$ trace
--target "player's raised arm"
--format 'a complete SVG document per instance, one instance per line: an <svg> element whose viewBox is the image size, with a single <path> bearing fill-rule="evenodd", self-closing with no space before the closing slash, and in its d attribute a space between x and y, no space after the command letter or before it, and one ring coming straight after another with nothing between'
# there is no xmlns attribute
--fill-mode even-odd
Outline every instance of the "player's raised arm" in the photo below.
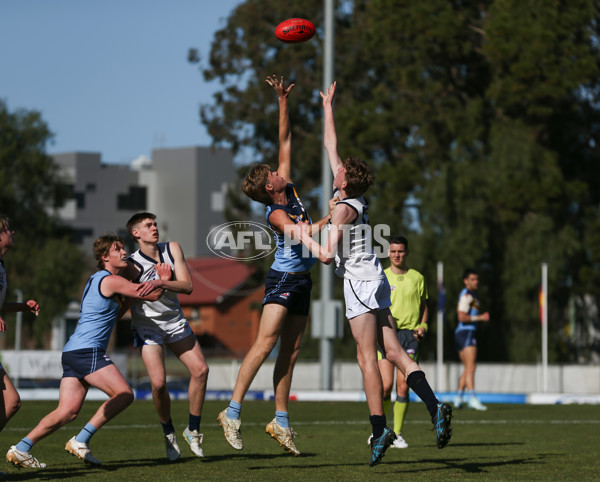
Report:
<svg viewBox="0 0 600 482"><path fill-rule="evenodd" d="M342 167L342 161L337 152L337 139L333 111L333 101L336 87L336 83L335 81L325 93L319 92L323 100L324 122L324 146L327 151L332 171L334 175L337 173L338 169Z"/></svg>
<svg viewBox="0 0 600 482"><path fill-rule="evenodd" d="M280 145L279 149L278 170L278 174L289 183L291 180L291 130L289 116L288 97L295 84L291 84L286 88L283 75L279 78L275 75L267 77L266 82L271 85L278 95L279 109L279 139Z"/></svg>

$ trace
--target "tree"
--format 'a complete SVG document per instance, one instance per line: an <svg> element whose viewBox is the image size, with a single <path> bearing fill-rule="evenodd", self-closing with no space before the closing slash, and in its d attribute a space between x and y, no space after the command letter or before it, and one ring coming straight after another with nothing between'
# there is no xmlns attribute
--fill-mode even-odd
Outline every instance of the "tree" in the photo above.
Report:
<svg viewBox="0 0 600 482"><path fill-rule="evenodd" d="M600 203L598 155L599 33L599 5L589 0L565 2L513 2L508 0L401 2L386 0L359 0L336 3L336 77L339 81L336 117L341 157L351 154L370 160L376 168L376 187L368 192L373 222L390 224L392 231L408 233L413 249L412 263L423 270L434 294L435 262L442 259L446 265L447 314L450 322L456 322L455 301L462 285L460 275L465 267L476 267L481 273L481 299L494 318L481 337L481 358L491 360L535 361L539 351L538 293L542 260L550 265L551 360L573 359L563 333L569 297L597 296L600 273ZM277 22L291 13L289 7L273 1L246 1L234 10L225 28L216 34L209 65L202 70L206 80L218 79L224 85L212 105L202 107L202 119L217 144L227 142L245 156L248 150L254 158L273 159L277 147L275 105L261 82L268 73L281 73L298 81L291 108L294 139L294 160L303 159L294 175L301 193L319 187L320 103L315 91L321 88L322 3L318 2L293 2L294 15L310 17L317 26L316 41L290 46L279 43L271 33ZM448 352L453 352L450 329L446 335Z"/></svg>
<svg viewBox="0 0 600 482"><path fill-rule="evenodd" d="M32 326L39 346L54 317L63 313L70 299L76 296L81 284L82 271L85 267L83 255L71 240L70 232L61 226L53 214L64 202L68 194L57 167L44 151L52 135L38 112L21 110L10 112L6 104L0 100L0 210L11 219L11 227L15 229L15 247L7 254L6 264L9 281L8 301L14 300L14 290L19 288L27 299L36 299L40 305L40 315L35 321L32 315L24 314L24 320Z"/></svg>

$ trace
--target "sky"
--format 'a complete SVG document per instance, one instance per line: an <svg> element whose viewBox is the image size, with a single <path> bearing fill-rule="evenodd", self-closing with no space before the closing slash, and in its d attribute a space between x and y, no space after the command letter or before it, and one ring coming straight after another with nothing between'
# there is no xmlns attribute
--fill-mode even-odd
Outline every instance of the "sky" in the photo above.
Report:
<svg viewBox="0 0 600 482"><path fill-rule="evenodd" d="M188 48L198 48L202 63L206 65L214 33L225 26L227 18L241 0L0 0L0 97L12 112L20 108L39 111L55 137L47 147L48 154L77 151L101 153L103 162L125 164L140 156L151 157L152 148L210 146L211 140L200 121L199 105L210 102L219 84L204 82L198 64L187 63Z"/></svg>

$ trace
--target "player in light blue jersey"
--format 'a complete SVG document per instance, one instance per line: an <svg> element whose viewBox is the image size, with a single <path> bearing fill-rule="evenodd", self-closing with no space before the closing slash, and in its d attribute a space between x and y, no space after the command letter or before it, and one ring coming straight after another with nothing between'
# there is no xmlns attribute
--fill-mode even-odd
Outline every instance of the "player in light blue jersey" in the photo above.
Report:
<svg viewBox="0 0 600 482"><path fill-rule="evenodd" d="M458 382L458 392L454 402L455 408L462 408L465 403L463 397L466 389L468 396L467 405L471 408L482 411L487 409L475 395L474 378L476 368L477 348L476 332L479 322L489 322L490 318L488 311L481 313L477 292L479 281L479 277L476 271L472 269L466 269L463 274L464 289L460 292L457 310L458 325L455 331L455 344L460 359L463 364L463 371Z"/></svg>
<svg viewBox="0 0 600 482"><path fill-rule="evenodd" d="M122 239L115 235L108 234L100 237L94 242L94 255L100 270L90 277L85 287L81 301L80 318L77 327L65 346L62 355L63 375L60 386L58 408L44 417L34 429L16 445L12 446L6 456L7 461L21 467L34 468L43 468L47 465L39 462L30 452L33 445L75 419L80 411L90 386L100 389L110 398L103 403L79 434L68 441L64 449L87 463L101 465L100 461L91 454L89 442L94 433L131 404L134 396L129 384L105 352L115 323L128 308L126 298L155 300L162 296L161 279L138 284L131 283L120 275L128 266Z"/></svg>
<svg viewBox="0 0 600 482"><path fill-rule="evenodd" d="M241 404L256 374L279 340L280 345L273 376L275 399L275 417L266 427L266 432L287 451L295 455L300 454L294 443L294 433L289 424L288 406L293 370L299 351L309 312L312 283L309 271L317 260L309 254L304 254L297 240L291 241L289 236L290 228L301 222L310 224L310 232L322 229L329 221L329 215L313 224L291 181L291 133L288 106L288 97L294 85L285 86L283 77L268 76L266 82L277 92L279 104L279 150L278 169L274 172L266 163L252 167L241 188L248 197L267 206L266 218L276 237L277 246L274 263L266 276L263 309L256 341L244 359L239 372L229 406L219 414L218 419L224 431L225 438L234 449L241 450L243 446L240 429Z"/></svg>
<svg viewBox="0 0 600 482"><path fill-rule="evenodd" d="M7 251L13 247L15 231L11 228L9 218L0 213L0 333L5 333L5 322L1 315L7 312L31 312L37 315L39 311L39 304L34 300L28 300L25 302L5 302L6 294L8 290L7 277L6 270L4 264L4 257ZM0 362L0 384L2 384L0 403L0 430L1 432L12 416L14 416L21 406L20 397L10 378Z"/></svg>

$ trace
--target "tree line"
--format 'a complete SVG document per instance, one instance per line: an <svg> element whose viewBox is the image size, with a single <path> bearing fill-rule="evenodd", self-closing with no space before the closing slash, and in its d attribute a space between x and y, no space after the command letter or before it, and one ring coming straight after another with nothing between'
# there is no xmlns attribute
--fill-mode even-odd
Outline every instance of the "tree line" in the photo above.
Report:
<svg viewBox="0 0 600 482"><path fill-rule="evenodd" d="M599 155L599 11L597 1L506 0L401 2L388 0L335 1L335 79L339 82L335 115L341 156L358 155L376 168L376 185L369 192L370 216L374 223L385 223L411 240L411 265L425 274L430 291L430 310L436 307L436 262L445 262L447 353L453 353L452 333L456 320L455 307L464 267L480 270L480 298L493 319L481 335L480 360L531 362L540 359L540 327L538 304L541 262L549 264L550 361L598 360L600 345L593 335L600 327L598 317L589 315L597 306L600 275ZM277 165L277 104L263 80L274 72L296 83L290 102L293 143L293 180L315 214L319 209L322 133L320 96L323 66L323 2L315 0L280 2L273 0L246 0L231 13L225 26L215 34L207 60L190 51L189 60L198 63L203 79L220 83L212 102L201 107L200 116L217 146L231 146L238 155L241 177L252 160ZM277 23L291 16L309 18L317 27L317 35L308 43L288 45L278 42L272 33ZM249 207L236 189L230 195L230 215L234 220L248 215Z"/></svg>

